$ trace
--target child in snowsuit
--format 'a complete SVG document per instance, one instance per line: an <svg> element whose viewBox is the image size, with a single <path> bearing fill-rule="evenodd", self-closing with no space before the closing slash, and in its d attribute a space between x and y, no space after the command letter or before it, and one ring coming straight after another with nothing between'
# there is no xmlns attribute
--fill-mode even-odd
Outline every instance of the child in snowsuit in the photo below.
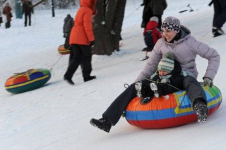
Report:
<svg viewBox="0 0 226 150"><path fill-rule="evenodd" d="M66 18L64 20L63 32L63 36L65 39L66 37L64 46L67 50L68 49L70 45L69 44L69 39L71 30L74 25L74 21L70 14L68 14Z"/></svg>
<svg viewBox="0 0 226 150"><path fill-rule="evenodd" d="M159 31L157 27L158 27L158 18L154 16L153 16L147 24L146 28L145 28L143 33L144 37L145 44L148 46L141 51L146 51L146 54L145 59L148 59L147 53L151 51L152 51L153 48L158 40L158 39L162 38L161 32Z"/></svg>
<svg viewBox="0 0 226 150"><path fill-rule="evenodd" d="M65 39L64 47L65 49L70 50L69 63L70 64L73 59L74 55L72 52L72 47L69 43L69 41L71 30L74 25L74 20L69 13L64 20L63 31L63 36ZM81 69L83 68L82 61L81 59L80 63Z"/></svg>
<svg viewBox="0 0 226 150"><path fill-rule="evenodd" d="M145 99L141 100L145 103L153 98L154 94L157 97L175 92L179 90L184 90L183 85L183 81L184 77L182 74L182 69L179 63L179 62L174 59L174 55L172 53L168 53L166 57L161 60L158 66L158 70L155 75L154 74L150 81L150 79L145 79L136 83L131 84L125 91L118 96L103 114L101 119L91 119L90 122L93 126L97 127L104 131L109 132L111 128L111 126L114 126L119 120L121 116L132 99L137 96L139 97L143 97Z"/></svg>
<svg viewBox="0 0 226 150"><path fill-rule="evenodd" d="M159 63L157 71L151 76L151 80L143 82L137 82L135 85L136 90L137 88L137 93L138 97L140 94L143 98L144 96L143 102L146 102L152 99L154 97L152 96L159 97L168 94L173 93L179 90L184 90L183 83L184 75L183 77L182 69L178 61L173 59L175 58L174 57L172 53L168 53L165 58L162 58ZM142 87L140 91L139 90L140 88L138 87Z"/></svg>

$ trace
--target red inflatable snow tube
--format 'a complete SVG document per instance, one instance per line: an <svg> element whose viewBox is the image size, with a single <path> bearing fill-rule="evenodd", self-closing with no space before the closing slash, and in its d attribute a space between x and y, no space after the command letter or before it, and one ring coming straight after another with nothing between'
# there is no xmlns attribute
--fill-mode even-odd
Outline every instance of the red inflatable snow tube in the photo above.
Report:
<svg viewBox="0 0 226 150"><path fill-rule="evenodd" d="M60 45L58 48L58 52L63 55L69 54L70 52L71 51L67 49L63 46L65 45Z"/></svg>
<svg viewBox="0 0 226 150"><path fill-rule="evenodd" d="M125 117L129 124L142 128L148 128L152 129L159 128L166 128L184 125L192 122L196 122L197 118L196 114L193 109L190 101L185 91L180 91L158 98L153 98L150 102L145 104L141 103L142 98L137 97L132 100L127 107L125 113ZM215 86L210 87L206 86L205 87L203 86L207 98L208 116L218 109L222 101L222 95L219 89Z"/></svg>

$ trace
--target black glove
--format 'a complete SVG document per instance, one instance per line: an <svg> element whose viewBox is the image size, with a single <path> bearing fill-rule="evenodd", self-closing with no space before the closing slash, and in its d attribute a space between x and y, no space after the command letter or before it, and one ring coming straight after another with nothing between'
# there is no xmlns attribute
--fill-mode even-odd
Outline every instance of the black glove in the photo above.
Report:
<svg viewBox="0 0 226 150"><path fill-rule="evenodd" d="M139 6L144 6L144 3L143 3Z"/></svg>
<svg viewBox="0 0 226 150"><path fill-rule="evenodd" d="M150 84L148 81L146 84L142 84L142 88L141 91L142 97L146 97L149 96L153 95L153 92L151 91ZM151 94L152 95L150 95L150 94Z"/></svg>
<svg viewBox="0 0 226 150"><path fill-rule="evenodd" d="M90 43L90 47L94 46L95 42L96 41L91 41Z"/></svg>

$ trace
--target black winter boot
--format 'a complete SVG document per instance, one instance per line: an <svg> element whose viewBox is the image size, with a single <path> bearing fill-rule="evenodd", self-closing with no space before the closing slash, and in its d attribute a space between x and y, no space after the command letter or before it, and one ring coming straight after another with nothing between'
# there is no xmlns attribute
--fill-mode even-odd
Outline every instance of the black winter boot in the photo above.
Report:
<svg viewBox="0 0 226 150"><path fill-rule="evenodd" d="M91 125L92 125L99 128L100 129L106 132L110 132L111 127L112 125L110 121L106 118L96 119L92 118L90 121Z"/></svg>
<svg viewBox="0 0 226 150"><path fill-rule="evenodd" d="M74 82L70 79L65 76L64 75L64 80L68 82L69 84L74 85Z"/></svg>
<svg viewBox="0 0 226 150"><path fill-rule="evenodd" d="M212 32L214 37L216 37L224 34L224 32L221 28L217 27L213 27Z"/></svg>
<svg viewBox="0 0 226 150"><path fill-rule="evenodd" d="M207 118L208 110L207 106L202 100L199 99L195 100L195 102L193 108L197 115L197 119L199 119L197 121L201 123L202 122L206 122Z"/></svg>
<svg viewBox="0 0 226 150"><path fill-rule="evenodd" d="M84 82L90 81L91 80L96 79L96 76L90 76L88 77L84 77Z"/></svg>

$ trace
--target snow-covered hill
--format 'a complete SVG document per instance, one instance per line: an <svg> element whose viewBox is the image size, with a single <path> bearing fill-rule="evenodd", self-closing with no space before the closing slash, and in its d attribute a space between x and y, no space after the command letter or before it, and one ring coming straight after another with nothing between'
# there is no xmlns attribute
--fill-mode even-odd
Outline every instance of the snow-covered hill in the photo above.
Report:
<svg viewBox="0 0 226 150"><path fill-rule="evenodd" d="M67 68L68 62L68 55L63 56L58 53L57 49L64 41L62 30L63 24L63 20L68 13L74 16L78 8L67 10L56 10L56 18L51 18L51 10L36 10L32 18L32 27L23 27L23 20L13 18L11 28L6 30L2 24L0 28L0 67L1 71L0 80L0 150L90 150L116 150L134 149L173 150L189 149L221 150L226 148L226 122L225 118L226 112L226 105L224 101L218 110L208 118L207 122L202 124L194 123L179 127L164 129L157 129L145 130L129 125L123 117L109 134L95 128L88 123L91 118L99 118L105 110L111 103L124 89L124 83L132 83L145 65L145 63L138 60L146 55L141 50L145 45L143 41L142 30L140 27L143 7L139 7L142 2L139 0L128 0L122 34L123 42L123 46L120 52L116 52L111 56L93 56L93 70L92 75L96 75L98 79L84 83L82 77L80 68L78 69L73 78L76 85L72 86L63 81L63 76ZM202 0L185 0L181 1L175 0L168 0L168 7L164 13L163 18L167 16L174 16L180 19L182 24L190 29L194 37L203 42L216 49L221 56L221 65L213 84L219 87L224 96L226 89L226 73L225 69L226 59L225 53L226 45L225 41L226 36L221 36L216 38L212 38L211 29L213 14L213 8L207 6L210 1ZM4 88L5 81L16 72L21 72L31 68L52 68L52 77L48 83L41 88L32 91L14 95L7 92ZM199 76L198 80L202 80L208 62L198 56L197 63L199 72ZM195 10L191 12L177 13L182 10L188 9L188 3ZM222 28L226 31L226 26Z"/></svg>

